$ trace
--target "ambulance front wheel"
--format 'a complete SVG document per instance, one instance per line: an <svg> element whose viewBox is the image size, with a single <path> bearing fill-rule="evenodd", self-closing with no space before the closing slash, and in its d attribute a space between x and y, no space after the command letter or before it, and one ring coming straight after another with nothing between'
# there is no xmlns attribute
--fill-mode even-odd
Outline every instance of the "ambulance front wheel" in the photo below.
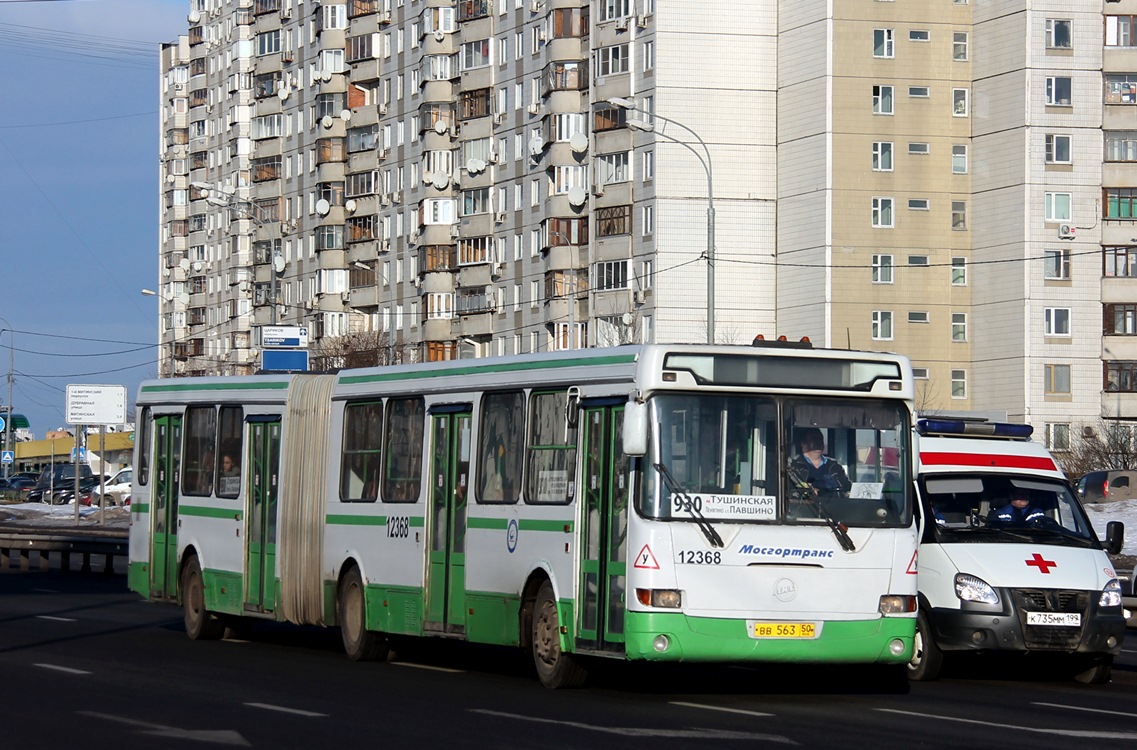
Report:
<svg viewBox="0 0 1137 750"><path fill-rule="evenodd" d="M943 653L935 643L927 616L924 612L920 611L917 615L917 625L912 658L908 665L908 675L910 680L917 681L931 681L938 678L943 662Z"/></svg>

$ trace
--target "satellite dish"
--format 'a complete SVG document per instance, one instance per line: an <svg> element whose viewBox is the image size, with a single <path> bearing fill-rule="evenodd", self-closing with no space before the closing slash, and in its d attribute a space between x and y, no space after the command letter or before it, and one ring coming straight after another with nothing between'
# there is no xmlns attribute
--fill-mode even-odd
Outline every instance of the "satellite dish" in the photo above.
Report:
<svg viewBox="0 0 1137 750"><path fill-rule="evenodd" d="M203 265L201 261L195 261L193 264L193 270L196 272L201 272L203 268Z"/></svg>
<svg viewBox="0 0 1137 750"><path fill-rule="evenodd" d="M192 9L188 15L188 21L191 23L198 23L200 20L200 12L196 9Z"/></svg>
<svg viewBox="0 0 1137 750"><path fill-rule="evenodd" d="M288 85L282 85L278 92L278 97L282 100L286 100L292 91Z"/></svg>
<svg viewBox="0 0 1137 750"><path fill-rule="evenodd" d="M350 121L352 117L352 111L349 109L345 109L340 112L340 119L346 122Z"/></svg>
<svg viewBox="0 0 1137 750"><path fill-rule="evenodd" d="M357 209L357 203L354 199L350 199L346 201L344 208L347 212L352 213Z"/></svg>
<svg viewBox="0 0 1137 750"><path fill-rule="evenodd" d="M166 179L168 183L173 184L176 180L176 176L171 174L172 175L168 175Z"/></svg>
<svg viewBox="0 0 1137 750"><path fill-rule="evenodd" d="M448 126L446 122L442 120L438 120L435 124L434 127L435 132L440 135L443 135L447 132Z"/></svg>
<svg viewBox="0 0 1137 750"><path fill-rule="evenodd" d="M446 188L449 183L449 175L442 171L438 171L433 175L432 184L435 188L440 190Z"/></svg>
<svg viewBox="0 0 1137 750"><path fill-rule="evenodd" d="M319 199L315 205L316 212L322 216L326 216L330 211L331 203L325 199Z"/></svg>
<svg viewBox="0 0 1137 750"><path fill-rule="evenodd" d="M169 267L165 267L161 270L163 270L163 275L167 277L171 275L171 270Z"/></svg>
<svg viewBox="0 0 1137 750"><path fill-rule="evenodd" d="M321 122L322 126L326 129L330 129L334 123L334 119L330 115L326 115L322 117Z"/></svg>
<svg viewBox="0 0 1137 750"><path fill-rule="evenodd" d="M631 325L634 318L630 312L625 312L622 317L622 321L624 325Z"/></svg>
<svg viewBox="0 0 1137 750"><path fill-rule="evenodd" d="M180 304L184 305L188 305L190 297L188 293L182 292L177 296L177 300Z"/></svg>
<svg viewBox="0 0 1137 750"><path fill-rule="evenodd" d="M330 81L332 77L332 72L326 69L322 71L322 80L326 82Z"/></svg>
<svg viewBox="0 0 1137 750"><path fill-rule="evenodd" d="M473 159L476 165L476 171L479 172L484 171L487 165L485 161L480 159Z"/></svg>
<svg viewBox="0 0 1137 750"><path fill-rule="evenodd" d="M540 136L535 136L530 139L528 146L529 150L531 156L538 156L543 150L544 146L544 142Z"/></svg>
<svg viewBox="0 0 1137 750"><path fill-rule="evenodd" d="M438 30L434 32L434 37L437 42L443 42L445 39L445 34L442 30Z"/></svg>
<svg viewBox="0 0 1137 750"><path fill-rule="evenodd" d="M422 173L422 178L423 182L428 184L432 182L433 178L433 171L429 170L424 170Z"/></svg>
<svg viewBox="0 0 1137 750"><path fill-rule="evenodd" d="M567 195L570 205L577 207L584 205L587 200L587 193L584 188L578 186L570 189Z"/></svg>
<svg viewBox="0 0 1137 750"><path fill-rule="evenodd" d="M189 270L190 264L187 258L182 258L179 262L179 266L181 270L185 271Z"/></svg>
<svg viewBox="0 0 1137 750"><path fill-rule="evenodd" d="M284 270L285 264L284 258L280 255L276 255L273 259L272 264L274 270L278 273L282 272Z"/></svg>
<svg viewBox="0 0 1137 750"><path fill-rule="evenodd" d="M172 291L168 291L163 295L163 299L167 301L173 301L174 297L173 293Z"/></svg>
<svg viewBox="0 0 1137 750"><path fill-rule="evenodd" d="M474 158L470 158L466 164L466 168L467 172L471 174L475 174L479 172L478 164L478 160Z"/></svg>
<svg viewBox="0 0 1137 750"><path fill-rule="evenodd" d="M577 132L572 135L569 140L569 145L573 152L578 153L582 153L586 151L588 147L588 138L584 133Z"/></svg>

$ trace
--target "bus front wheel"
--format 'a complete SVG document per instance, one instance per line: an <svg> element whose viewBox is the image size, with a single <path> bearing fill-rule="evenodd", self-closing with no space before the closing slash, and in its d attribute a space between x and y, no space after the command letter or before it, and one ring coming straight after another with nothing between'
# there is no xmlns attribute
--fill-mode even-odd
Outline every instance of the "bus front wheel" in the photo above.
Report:
<svg viewBox="0 0 1137 750"><path fill-rule="evenodd" d="M572 654L566 653L560 648L560 625L553 589L549 581L544 581L538 591L533 612L531 632L531 646L533 658L539 680L546 687L553 689L568 688L580 686L586 680L587 672Z"/></svg>
<svg viewBox="0 0 1137 750"><path fill-rule="evenodd" d="M206 609L202 576L200 565L196 557L192 557L187 563L182 574L182 597L185 628L190 640L215 640L222 637L225 629L224 624L212 613Z"/></svg>
<svg viewBox="0 0 1137 750"><path fill-rule="evenodd" d="M353 567L345 576L339 588L337 618L340 625L342 638L346 654L352 661L370 661L386 658L388 650L388 645L384 635L366 628L366 613L364 585L358 568Z"/></svg>
<svg viewBox="0 0 1137 750"><path fill-rule="evenodd" d="M908 665L908 677L914 681L932 681L938 678L943 662L943 653L935 642L927 615L921 610L917 615L917 625L912 658Z"/></svg>

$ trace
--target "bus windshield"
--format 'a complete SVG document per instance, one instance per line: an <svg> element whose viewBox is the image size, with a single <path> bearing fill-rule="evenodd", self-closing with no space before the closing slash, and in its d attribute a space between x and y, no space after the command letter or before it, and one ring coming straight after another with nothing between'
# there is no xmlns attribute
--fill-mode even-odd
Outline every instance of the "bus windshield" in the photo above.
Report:
<svg viewBox="0 0 1137 750"><path fill-rule="evenodd" d="M903 403L879 400L707 394L662 394L652 397L654 441L637 507L642 516L663 520L722 522L833 523L851 526L903 526L911 523L909 415Z"/></svg>

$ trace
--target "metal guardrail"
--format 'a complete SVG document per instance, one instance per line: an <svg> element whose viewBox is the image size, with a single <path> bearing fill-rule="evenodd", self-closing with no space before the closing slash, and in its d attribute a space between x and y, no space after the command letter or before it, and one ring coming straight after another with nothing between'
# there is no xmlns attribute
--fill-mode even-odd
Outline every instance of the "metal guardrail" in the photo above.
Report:
<svg viewBox="0 0 1137 750"><path fill-rule="evenodd" d="M114 563L116 557L126 557L128 550L127 530L102 530L0 526L0 571L15 569L22 571L38 570L46 572L55 569L65 572L73 572L73 565L78 563L78 572L92 572L92 558L102 558L104 574L115 574Z"/></svg>

